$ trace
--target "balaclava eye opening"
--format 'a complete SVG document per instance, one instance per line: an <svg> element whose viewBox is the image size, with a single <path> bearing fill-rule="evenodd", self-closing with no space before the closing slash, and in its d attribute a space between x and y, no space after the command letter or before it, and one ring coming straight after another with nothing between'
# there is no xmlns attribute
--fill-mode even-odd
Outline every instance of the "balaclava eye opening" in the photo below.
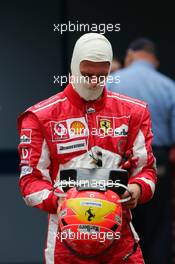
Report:
<svg viewBox="0 0 175 264"><path fill-rule="evenodd" d="M74 48L71 63L71 69L72 75L71 80L72 78L71 84L72 82L73 87L80 96L81 97L87 101L91 100L95 100L100 97L103 91L104 87L104 85L97 84L97 87L94 89L90 89L90 84L87 82L85 82L83 77L80 71L80 63L85 60L91 61L94 62L109 62L111 67L112 58L113 54L112 53L112 48L110 43L107 39L107 38L100 34L96 33L87 33L80 37L77 41ZM110 68L109 66L109 70L110 72Z"/></svg>

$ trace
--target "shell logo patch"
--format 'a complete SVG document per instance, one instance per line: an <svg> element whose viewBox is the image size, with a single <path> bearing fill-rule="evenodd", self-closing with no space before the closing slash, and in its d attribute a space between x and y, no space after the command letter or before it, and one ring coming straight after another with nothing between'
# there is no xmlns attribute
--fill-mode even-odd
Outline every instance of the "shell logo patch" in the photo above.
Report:
<svg viewBox="0 0 175 264"><path fill-rule="evenodd" d="M70 124L70 128L71 132L72 132L76 135L82 135L84 133L85 125L80 121L74 121Z"/></svg>

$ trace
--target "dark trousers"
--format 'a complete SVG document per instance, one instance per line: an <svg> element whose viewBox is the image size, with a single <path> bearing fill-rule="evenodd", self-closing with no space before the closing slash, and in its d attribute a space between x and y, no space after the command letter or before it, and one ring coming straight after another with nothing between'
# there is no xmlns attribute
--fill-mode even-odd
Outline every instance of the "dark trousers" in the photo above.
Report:
<svg viewBox="0 0 175 264"><path fill-rule="evenodd" d="M172 227L171 229L172 221L172 210L171 206L172 196L172 173L170 167L168 158L169 150L166 148L162 148L153 147L153 151L155 156L157 160L158 178L158 182L156 188L155 194L153 198L149 203L139 206L133 211L135 227L141 239L140 244L142 249L146 264L173 264L172 255Z"/></svg>

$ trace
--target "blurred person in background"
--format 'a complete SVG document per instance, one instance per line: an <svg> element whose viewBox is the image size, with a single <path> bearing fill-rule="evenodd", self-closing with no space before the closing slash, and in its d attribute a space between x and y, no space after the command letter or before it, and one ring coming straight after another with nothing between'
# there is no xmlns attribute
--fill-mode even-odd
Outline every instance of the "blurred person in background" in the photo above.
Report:
<svg viewBox="0 0 175 264"><path fill-rule="evenodd" d="M171 212L171 198L172 172L169 166L175 164L175 84L170 78L157 71L159 64L155 44L150 39L144 38L138 38L130 44L126 53L125 62L125 68L112 73L113 78L116 74L120 79L120 83L108 82L107 85L108 89L114 92L124 94L147 102L150 110L153 127L154 138L153 141L153 151L157 160L158 178L158 187L152 202L141 208L137 211L135 216L137 220L136 225L140 232L143 243L143 253L145 253L146 263L152 264L159 263L159 264L172 263L171 224L172 217Z"/></svg>
<svg viewBox="0 0 175 264"><path fill-rule="evenodd" d="M113 56L112 62L110 70L110 74L118 70L122 67L121 63L117 58L116 56Z"/></svg>

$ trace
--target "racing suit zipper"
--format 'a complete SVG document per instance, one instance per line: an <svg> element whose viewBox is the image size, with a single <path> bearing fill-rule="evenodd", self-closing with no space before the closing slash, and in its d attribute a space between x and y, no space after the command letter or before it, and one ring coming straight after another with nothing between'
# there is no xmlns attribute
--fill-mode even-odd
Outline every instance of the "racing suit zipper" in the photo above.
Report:
<svg viewBox="0 0 175 264"><path fill-rule="evenodd" d="M92 162L97 166L95 167L102 167L102 153L94 153L91 148L95 146L95 137L96 136L92 135L92 130L94 129L98 130L97 129L96 123L94 119L95 108L92 107L87 104L86 107L86 111L85 118L87 125L88 129L87 146L87 152L88 152L90 157L92 158Z"/></svg>

